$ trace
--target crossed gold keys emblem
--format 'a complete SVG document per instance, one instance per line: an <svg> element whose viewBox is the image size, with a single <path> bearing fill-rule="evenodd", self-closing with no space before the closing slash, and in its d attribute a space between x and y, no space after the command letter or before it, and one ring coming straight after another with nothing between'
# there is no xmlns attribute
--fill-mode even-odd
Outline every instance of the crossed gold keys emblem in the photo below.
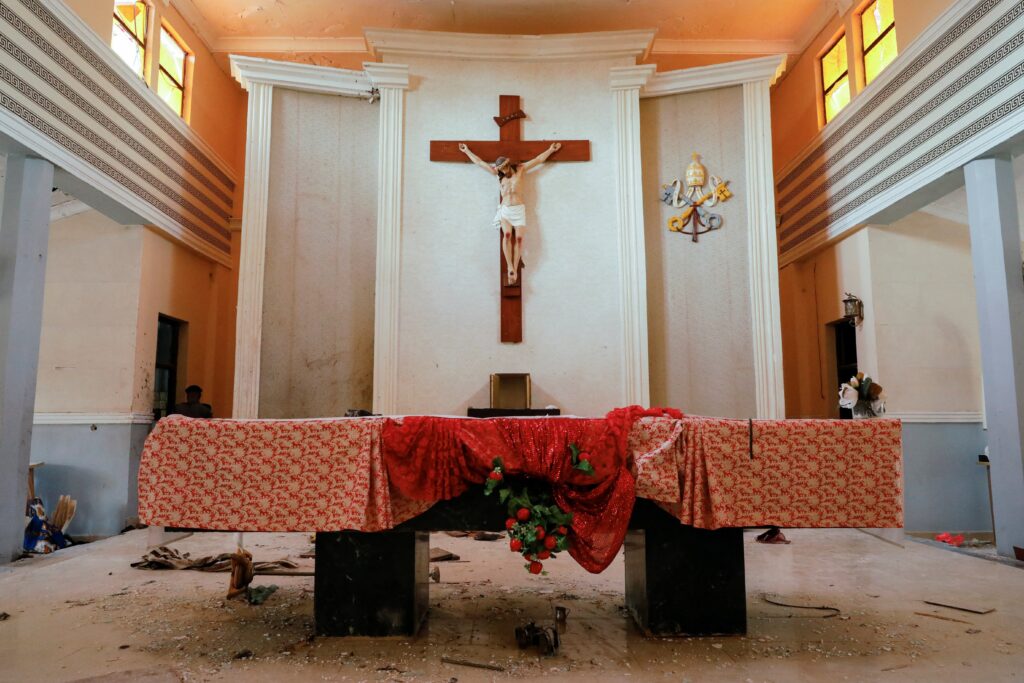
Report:
<svg viewBox="0 0 1024 683"><path fill-rule="evenodd" d="M662 201L675 208L683 208L683 212L668 219L668 231L691 235L693 242L699 242L699 235L721 228L722 216L707 210L712 207L731 198L733 194L728 188L728 180L723 181L717 176L710 176L710 189L705 191L708 176L705 167L699 162L700 156L695 151L685 173L685 190L681 180L677 179L670 184L662 185Z"/></svg>

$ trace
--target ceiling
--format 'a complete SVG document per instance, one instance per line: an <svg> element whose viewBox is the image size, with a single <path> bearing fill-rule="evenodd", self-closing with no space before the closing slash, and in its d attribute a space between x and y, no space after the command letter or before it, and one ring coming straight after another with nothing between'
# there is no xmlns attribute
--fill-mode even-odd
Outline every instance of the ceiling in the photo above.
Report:
<svg viewBox="0 0 1024 683"><path fill-rule="evenodd" d="M657 30L654 52L684 54L749 54L798 53L849 0L383 0L171 0L214 52L363 52L362 32L365 27L504 34L545 34L652 28Z"/></svg>

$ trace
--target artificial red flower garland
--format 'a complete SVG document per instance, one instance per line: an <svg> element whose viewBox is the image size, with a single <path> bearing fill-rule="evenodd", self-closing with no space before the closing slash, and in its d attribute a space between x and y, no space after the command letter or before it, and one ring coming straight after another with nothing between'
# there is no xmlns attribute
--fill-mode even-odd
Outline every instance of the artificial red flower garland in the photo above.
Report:
<svg viewBox="0 0 1024 683"><path fill-rule="evenodd" d="M510 540L510 551L521 554L528 562L523 567L532 574L548 574L543 569L543 561L557 557L557 553L567 551L569 547L568 528L572 525L573 513L562 510L553 500L549 491L535 490L531 493L529 486L523 485L521 493L516 494L505 478L502 458L493 458L492 469L485 484L485 495L490 495L497 489L499 501L507 505L508 515L506 526ZM594 472L589 453L580 450L576 444L569 444L571 467L593 477Z"/></svg>

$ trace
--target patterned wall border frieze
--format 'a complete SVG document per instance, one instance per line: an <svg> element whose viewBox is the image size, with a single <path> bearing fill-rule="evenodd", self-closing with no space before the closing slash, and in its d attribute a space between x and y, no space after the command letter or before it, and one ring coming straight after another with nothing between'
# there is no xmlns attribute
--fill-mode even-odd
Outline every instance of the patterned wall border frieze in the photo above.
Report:
<svg viewBox="0 0 1024 683"><path fill-rule="evenodd" d="M168 136L176 142L232 192L235 188L235 182L223 169L191 140L172 124L164 113L145 100L135 89L112 69L109 64L86 45L84 41L63 23L38 0L17 0L27 8L100 74L122 95L142 112Z"/></svg>
<svg viewBox="0 0 1024 683"><path fill-rule="evenodd" d="M815 171L829 170L835 167L849 169L858 165L936 108L968 86L984 76L986 71L1021 46L1024 39L1024 30L1015 35L937 94L922 104L921 97L944 75L950 72L976 53L983 41L973 41L928 76L882 114L878 120L898 122L896 126L887 129L884 136L854 158L844 163L844 159L877 131L870 127L864 129L847 143L823 160ZM789 206L804 189L797 187L780 199L779 206ZM819 148L817 153L804 160L800 165L809 167L811 162L822 158L825 150ZM799 174L789 173L786 179L795 179ZM899 120L908 110L910 114ZM787 186L780 182L779 189ZM1024 4L1019 9L1024 10Z"/></svg>
<svg viewBox="0 0 1024 683"><path fill-rule="evenodd" d="M953 8L924 31L916 44L911 44L887 73L823 131L822 140L780 172L776 178L779 239L782 265L803 257L854 230L884 209L977 155L1007 141L1024 121L1022 82L1024 78L1024 0L976 0ZM881 105L897 96L887 108Z"/></svg>
<svg viewBox="0 0 1024 683"><path fill-rule="evenodd" d="M783 191L794 181L808 171L815 162L827 155L831 159L839 159L851 150L855 141L829 155L830 150L859 124L866 120L904 84L921 72L928 74L920 84L886 112L886 116L891 116L903 109L917 98L941 76L969 57L989 39L1008 24L1011 19L1008 15L1019 13L1019 5L1008 12L976 40L969 43L943 66L933 69L930 65L937 57L999 4L999 0L986 0L961 20L957 22L921 54L904 67L877 92L860 105L853 114L832 131L800 162L777 182L777 193Z"/></svg>
<svg viewBox="0 0 1024 683"><path fill-rule="evenodd" d="M220 263L231 266L231 234L228 225L234 213L235 172L156 96L61 0L0 0L0 125L0 132L32 151L43 156L125 208L141 222L149 223Z"/></svg>

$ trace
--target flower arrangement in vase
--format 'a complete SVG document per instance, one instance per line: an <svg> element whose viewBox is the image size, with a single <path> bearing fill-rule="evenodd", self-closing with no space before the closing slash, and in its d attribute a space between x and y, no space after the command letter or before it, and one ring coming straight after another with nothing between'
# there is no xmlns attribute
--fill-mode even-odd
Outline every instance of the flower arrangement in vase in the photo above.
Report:
<svg viewBox="0 0 1024 683"><path fill-rule="evenodd" d="M839 392L839 407L852 410L854 419L879 417L885 413L885 403L886 397L883 387L872 379L871 377L859 372L847 382L840 385Z"/></svg>

